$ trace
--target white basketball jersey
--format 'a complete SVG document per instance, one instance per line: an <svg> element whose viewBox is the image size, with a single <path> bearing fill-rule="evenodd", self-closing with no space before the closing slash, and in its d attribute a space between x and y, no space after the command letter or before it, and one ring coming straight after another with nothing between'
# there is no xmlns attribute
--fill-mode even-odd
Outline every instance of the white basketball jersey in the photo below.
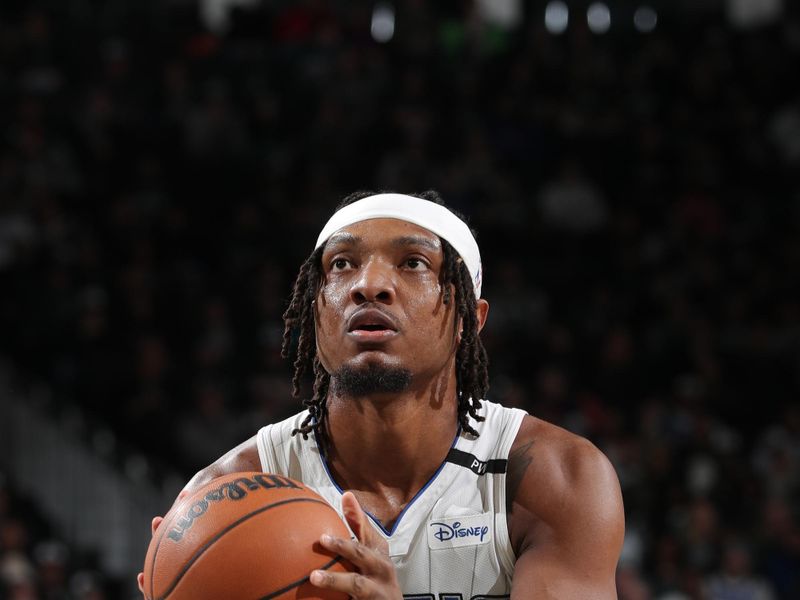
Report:
<svg viewBox="0 0 800 600"><path fill-rule="evenodd" d="M500 599L509 597L515 559L508 534L506 510L506 470L508 454L524 415L523 411L484 401L481 412L486 421L473 423L480 436L459 433L444 462L398 517L391 531L385 529L373 518L371 522L376 531L387 540L400 585L406 599L433 600L477 600L485 598ZM303 412L282 422L266 426L258 432L257 443L262 469L301 481L321 495L341 514L341 489L333 479L313 435L306 440L300 435L290 435L307 415Z"/></svg>

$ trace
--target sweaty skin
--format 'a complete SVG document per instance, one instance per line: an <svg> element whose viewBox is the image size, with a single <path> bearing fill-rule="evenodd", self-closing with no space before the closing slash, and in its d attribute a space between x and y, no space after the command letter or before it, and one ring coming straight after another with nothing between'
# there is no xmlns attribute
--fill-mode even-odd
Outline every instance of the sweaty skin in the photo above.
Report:
<svg viewBox="0 0 800 600"><path fill-rule="evenodd" d="M330 470L341 488L351 490L342 498L345 516L359 541L321 539L321 544L349 559L360 571L356 574L313 573L310 582L320 587L343 591L355 598L402 598L386 544L363 514L366 509L388 528L443 462L457 430L455 354L459 341L460 324L455 316L453 302L445 306L440 275L444 255L439 237L418 226L393 219L374 219L346 227L332 236L322 255L324 281L315 303L317 353L329 374L346 365L358 370L372 365L408 369L413 377L406 391L352 398L331 386L326 430ZM537 418L526 416L510 451L507 481L509 531L516 559L511 599L535 598L569 600L616 599L615 571L622 544L624 521L620 489L615 472L604 455L588 441ZM196 474L181 494L189 493L212 479L229 472L262 470L254 436ZM391 325L390 333L361 335L350 331L354 315L365 309L379 311ZM479 327L486 322L488 303L480 299L477 306ZM425 435L433 429L442 435ZM154 531L161 520L153 520Z"/></svg>

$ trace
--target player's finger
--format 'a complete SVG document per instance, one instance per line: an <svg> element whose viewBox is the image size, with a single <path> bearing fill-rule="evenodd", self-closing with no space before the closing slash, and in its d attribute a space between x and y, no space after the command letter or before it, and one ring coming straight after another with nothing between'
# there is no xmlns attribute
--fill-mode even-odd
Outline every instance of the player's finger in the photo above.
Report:
<svg viewBox="0 0 800 600"><path fill-rule="evenodd" d="M165 517L159 516L155 516L151 522L151 533L154 534L156 530L163 521ZM173 505L189 495L189 490L183 489L178 495Z"/></svg>
<svg viewBox="0 0 800 600"><path fill-rule="evenodd" d="M151 533L154 534L157 529L163 521L164 520L162 516L157 516L152 519L151 524Z"/></svg>
<svg viewBox="0 0 800 600"><path fill-rule="evenodd" d="M353 493L348 491L343 494L342 499L342 509L349 526L359 541L369 547L377 550L388 557L388 543L374 529L368 522L368 518L355 497Z"/></svg>
<svg viewBox="0 0 800 600"><path fill-rule="evenodd" d="M357 600L360 598L378 598L376 584L366 577L357 572L343 573L336 573L324 570L314 570L310 575L310 582L314 585L321 588L344 592Z"/></svg>
<svg viewBox="0 0 800 600"><path fill-rule="evenodd" d="M151 534L154 535L156 531L165 518L161 516L157 516L152 519L151 524ZM137 583L140 591L144 594L144 575L141 571L137 576ZM173 505L184 498L190 494L189 490L183 489L178 495Z"/></svg>
<svg viewBox="0 0 800 600"><path fill-rule="evenodd" d="M357 541L335 537L323 533L320 539L322 546L331 552L348 560L357 567L360 572L368 575L377 574L384 575L391 571L391 564L388 557L380 552Z"/></svg>
<svg viewBox="0 0 800 600"><path fill-rule="evenodd" d="M352 492L346 491L342 497L342 509L345 517L351 529L360 541L365 542L365 537L368 536L368 527L366 521L366 515Z"/></svg>

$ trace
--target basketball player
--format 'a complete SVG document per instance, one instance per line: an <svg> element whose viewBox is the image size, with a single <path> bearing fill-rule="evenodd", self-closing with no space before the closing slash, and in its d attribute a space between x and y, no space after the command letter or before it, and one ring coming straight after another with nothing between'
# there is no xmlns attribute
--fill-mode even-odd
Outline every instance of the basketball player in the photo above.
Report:
<svg viewBox="0 0 800 600"><path fill-rule="evenodd" d="M616 599L615 571L622 545L624 522L621 495L615 472L605 457L588 441L518 410L487 401L487 357L479 337L490 307L481 296L482 271L479 250L473 234L461 218L443 206L437 194L428 191L420 196L356 194L347 198L321 231L314 251L301 268L285 318L284 352L288 351L294 330L300 329L294 379L295 396L304 372L311 369L315 377L313 395L302 414L269 426L193 477L182 496L226 472L267 471L299 479L326 498L344 517L355 535L354 540L321 538L322 545L356 564L359 573L310 572L310 581L318 587L342 591L355 598L473 599L491 598Z"/></svg>

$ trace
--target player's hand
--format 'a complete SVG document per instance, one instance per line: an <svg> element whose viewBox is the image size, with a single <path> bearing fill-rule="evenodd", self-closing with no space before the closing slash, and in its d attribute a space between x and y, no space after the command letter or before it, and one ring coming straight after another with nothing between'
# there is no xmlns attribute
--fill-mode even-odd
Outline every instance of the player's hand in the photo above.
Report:
<svg viewBox="0 0 800 600"><path fill-rule="evenodd" d="M392 600L403 599L394 566L389 557L388 543L368 524L368 518L351 492L346 492L342 498L342 506L345 517L350 527L357 537L357 541L332 537L323 535L319 541L326 549L347 559L357 568L357 572L347 573L340 573L318 570L311 573L310 582L317 587L340 591L348 594L356 600Z"/></svg>
<svg viewBox="0 0 800 600"><path fill-rule="evenodd" d="M151 535L154 535L157 529L165 518L161 516L155 516L151 522ZM137 582L139 590L140 590L146 599L146 595L144 589L144 572L139 572L137 576ZM184 498L189 494L189 490L182 490L178 495L174 503L176 503Z"/></svg>
<svg viewBox="0 0 800 600"><path fill-rule="evenodd" d="M151 535L154 535L157 529L163 520L163 516L157 516L152 519L151 526ZM139 590L140 590L146 599L146 596L144 589L144 572L139 572L137 576L137 581Z"/></svg>

